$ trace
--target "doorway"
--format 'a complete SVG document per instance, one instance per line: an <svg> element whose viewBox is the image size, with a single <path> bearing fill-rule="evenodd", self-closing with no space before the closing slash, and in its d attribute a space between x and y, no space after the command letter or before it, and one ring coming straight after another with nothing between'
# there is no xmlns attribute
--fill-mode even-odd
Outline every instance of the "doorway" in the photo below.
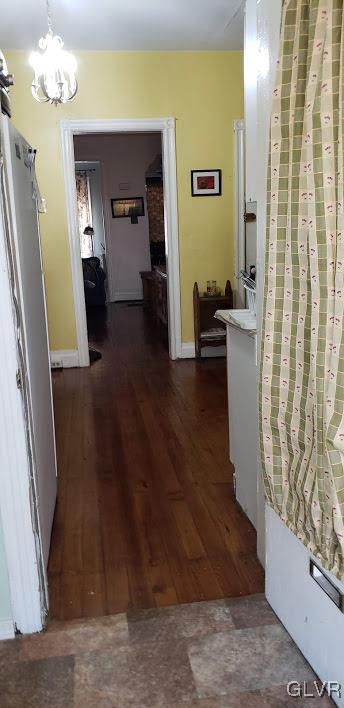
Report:
<svg viewBox="0 0 344 708"><path fill-rule="evenodd" d="M86 134L151 133L160 133L162 141L162 168L164 184L164 211L166 262L169 276L167 281L168 337L169 354L171 359L181 358L181 322L180 299L179 260L178 229L177 193L175 139L175 121L171 118L164 119L148 119L89 121L62 121L61 125L67 208L68 225L71 260L79 366L88 366L90 362L89 356L83 273L80 252L75 176L75 165L74 136L81 136Z"/></svg>
<svg viewBox="0 0 344 708"><path fill-rule="evenodd" d="M150 329L153 341L160 337L168 344L168 313L167 288L168 272L167 268L164 208L164 180L162 160L162 137L160 132L140 133L117 133L76 135L73 140L75 159L78 224L89 341L91 345L92 329L102 320L105 324L111 303L122 303L123 307L143 307L146 316L156 327ZM101 358L101 350L89 348L91 363Z"/></svg>

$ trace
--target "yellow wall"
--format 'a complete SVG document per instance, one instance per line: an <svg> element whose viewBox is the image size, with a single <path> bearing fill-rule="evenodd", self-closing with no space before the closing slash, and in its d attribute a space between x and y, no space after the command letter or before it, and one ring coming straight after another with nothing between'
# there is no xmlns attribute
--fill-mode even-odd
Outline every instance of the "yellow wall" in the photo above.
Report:
<svg viewBox="0 0 344 708"><path fill-rule="evenodd" d="M174 116L177 120L176 125L181 286L182 319L182 340L193 340L192 288L196 279L204 286L206 279L216 279L222 287L227 277L233 281L234 262L233 139L233 120L243 117L243 73L241 52L77 52L79 89L76 99L71 104L57 107L39 104L31 97L30 88L32 77L25 51L8 51L6 55L9 67L15 78L15 86L11 92L14 123L38 151L37 170L41 191L47 202L48 212L41 217L43 253L47 292L51 349L71 349L76 347L76 340L64 191L59 123L61 119L131 118ZM222 168L222 197L192 198L190 191L190 169Z"/></svg>

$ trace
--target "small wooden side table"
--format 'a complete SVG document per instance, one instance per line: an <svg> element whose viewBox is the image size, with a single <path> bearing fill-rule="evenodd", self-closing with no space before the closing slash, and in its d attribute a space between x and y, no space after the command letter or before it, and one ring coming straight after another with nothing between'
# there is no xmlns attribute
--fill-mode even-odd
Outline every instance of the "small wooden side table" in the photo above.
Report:
<svg viewBox="0 0 344 708"><path fill-rule="evenodd" d="M226 329L224 324L214 319L215 312L219 309L233 309L233 296L231 284L229 280L226 281L225 295L213 296L200 296L197 282L195 282L193 292L194 320L195 344L195 350L196 358L200 359L202 348L210 346L222 346L226 344Z"/></svg>

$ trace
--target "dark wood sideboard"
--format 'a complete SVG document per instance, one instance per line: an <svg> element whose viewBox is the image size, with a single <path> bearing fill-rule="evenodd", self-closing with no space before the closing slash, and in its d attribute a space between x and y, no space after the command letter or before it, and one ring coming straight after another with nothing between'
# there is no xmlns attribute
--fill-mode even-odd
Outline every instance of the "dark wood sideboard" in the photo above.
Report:
<svg viewBox="0 0 344 708"><path fill-rule="evenodd" d="M143 302L145 311L149 314L154 322L162 329L162 333L167 335L168 329L168 306L167 283L167 272L165 266L156 266L150 271L144 271L140 272L143 288Z"/></svg>

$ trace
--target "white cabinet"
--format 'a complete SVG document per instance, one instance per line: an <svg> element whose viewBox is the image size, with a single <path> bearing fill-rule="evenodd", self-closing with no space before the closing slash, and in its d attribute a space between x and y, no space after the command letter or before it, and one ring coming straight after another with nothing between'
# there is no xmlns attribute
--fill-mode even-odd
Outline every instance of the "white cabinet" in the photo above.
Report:
<svg viewBox="0 0 344 708"><path fill-rule="evenodd" d="M247 310L219 310L215 316L226 324L227 334L227 374L228 396L229 426L229 442L230 458L235 467L236 499L254 526L257 527L257 461L258 457L257 382L256 348L257 344L256 325L256 317Z"/></svg>

